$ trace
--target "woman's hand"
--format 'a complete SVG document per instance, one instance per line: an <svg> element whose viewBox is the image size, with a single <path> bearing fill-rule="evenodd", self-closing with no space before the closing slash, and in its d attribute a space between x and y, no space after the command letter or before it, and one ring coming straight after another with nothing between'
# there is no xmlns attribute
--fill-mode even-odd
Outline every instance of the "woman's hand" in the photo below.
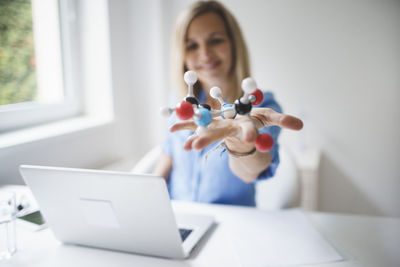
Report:
<svg viewBox="0 0 400 267"><path fill-rule="evenodd" d="M241 153L245 153L250 151L254 148L254 144L258 135L258 133L248 116L239 116L234 119L214 119L205 132L199 135L195 134L189 137L184 144L184 149L189 150L193 149L200 150L221 139L224 139L225 143L229 150ZM269 108L253 108L251 112L251 116L257 128L261 128L267 126L277 126L288 129L295 130L301 130L303 126L303 122L299 119L293 116L279 113ZM174 124L170 129L171 132L182 130L190 130L195 131L198 126L192 121L184 121Z"/></svg>

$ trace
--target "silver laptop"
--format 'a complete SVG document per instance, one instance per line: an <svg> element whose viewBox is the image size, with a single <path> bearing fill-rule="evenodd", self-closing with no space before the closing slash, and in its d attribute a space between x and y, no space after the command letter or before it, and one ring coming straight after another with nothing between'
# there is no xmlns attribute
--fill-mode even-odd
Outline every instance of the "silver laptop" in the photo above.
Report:
<svg viewBox="0 0 400 267"><path fill-rule="evenodd" d="M183 214L174 214L171 205L165 181L162 177L147 175L138 175L130 173L51 167L21 165L20 170L23 178L35 197L42 213L57 239L68 244L74 244L120 251L171 258L186 258L197 243L213 224L213 218L205 215Z"/></svg>

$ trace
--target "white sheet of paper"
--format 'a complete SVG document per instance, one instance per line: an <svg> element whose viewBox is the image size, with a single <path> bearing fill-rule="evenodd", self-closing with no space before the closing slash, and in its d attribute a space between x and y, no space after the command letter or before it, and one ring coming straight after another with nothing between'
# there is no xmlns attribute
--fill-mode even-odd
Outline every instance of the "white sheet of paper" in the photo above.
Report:
<svg viewBox="0 0 400 267"><path fill-rule="evenodd" d="M345 260L321 235L312 225L307 217L301 210L296 209L294 210L272 211L263 212L247 210L240 214L240 216L232 214L231 220L227 220L226 226L232 239L239 261L246 267L271 266L288 266L324 263Z"/></svg>

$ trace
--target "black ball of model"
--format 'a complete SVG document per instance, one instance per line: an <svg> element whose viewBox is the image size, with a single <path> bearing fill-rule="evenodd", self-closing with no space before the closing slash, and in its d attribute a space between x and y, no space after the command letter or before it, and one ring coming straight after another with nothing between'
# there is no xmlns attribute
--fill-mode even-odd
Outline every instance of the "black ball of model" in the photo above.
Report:
<svg viewBox="0 0 400 267"><path fill-rule="evenodd" d="M211 106L205 103L201 104L198 106L208 109L210 112L211 110Z"/></svg>
<svg viewBox="0 0 400 267"><path fill-rule="evenodd" d="M197 99L197 98L191 96L187 96L185 99L185 101L190 102L190 103L195 105L199 105L199 103Z"/></svg>
<svg viewBox="0 0 400 267"><path fill-rule="evenodd" d="M245 115L249 113L251 113L250 112L252 108L252 103L250 101L247 103L245 103L241 102L240 98L234 102L235 109L237 113L241 115Z"/></svg>

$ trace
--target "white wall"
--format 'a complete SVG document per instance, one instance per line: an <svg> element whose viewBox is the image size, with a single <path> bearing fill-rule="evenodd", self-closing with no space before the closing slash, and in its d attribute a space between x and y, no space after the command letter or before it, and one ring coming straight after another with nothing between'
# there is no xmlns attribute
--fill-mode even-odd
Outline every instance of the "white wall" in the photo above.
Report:
<svg viewBox="0 0 400 267"><path fill-rule="evenodd" d="M305 145L321 147L322 151L320 194L320 210L394 216L400 216L400 108L398 104L400 97L400 1L392 0L377 1L357 0L252 0L248 1L228 0L222 1L237 17L247 40L252 60L253 75L263 89L271 88L286 112L302 117L306 121L303 133L288 133L291 138ZM171 21L180 9L189 3L188 1L172 0Z"/></svg>
<svg viewBox="0 0 400 267"><path fill-rule="evenodd" d="M227 5L237 17L242 27L250 49L254 76L263 89L271 88L286 112L303 117L306 124L302 133L287 134L307 145L321 147L323 154L321 169L320 206L321 211L349 212L379 215L400 216L400 140L400 109L396 102L400 99L400 1L324 0L278 0L256 1L225 0ZM0 150L0 182L22 182L17 171L17 166L21 163L84 167L97 167L119 159L130 158L134 161L154 145L160 142L163 134L164 120L158 115L158 108L167 103L168 87L167 79L168 69L169 36L174 19L179 10L190 2L185 0L158 0L144 1L114 0L109 2L111 59L114 106L116 119L115 123L76 133Z"/></svg>

